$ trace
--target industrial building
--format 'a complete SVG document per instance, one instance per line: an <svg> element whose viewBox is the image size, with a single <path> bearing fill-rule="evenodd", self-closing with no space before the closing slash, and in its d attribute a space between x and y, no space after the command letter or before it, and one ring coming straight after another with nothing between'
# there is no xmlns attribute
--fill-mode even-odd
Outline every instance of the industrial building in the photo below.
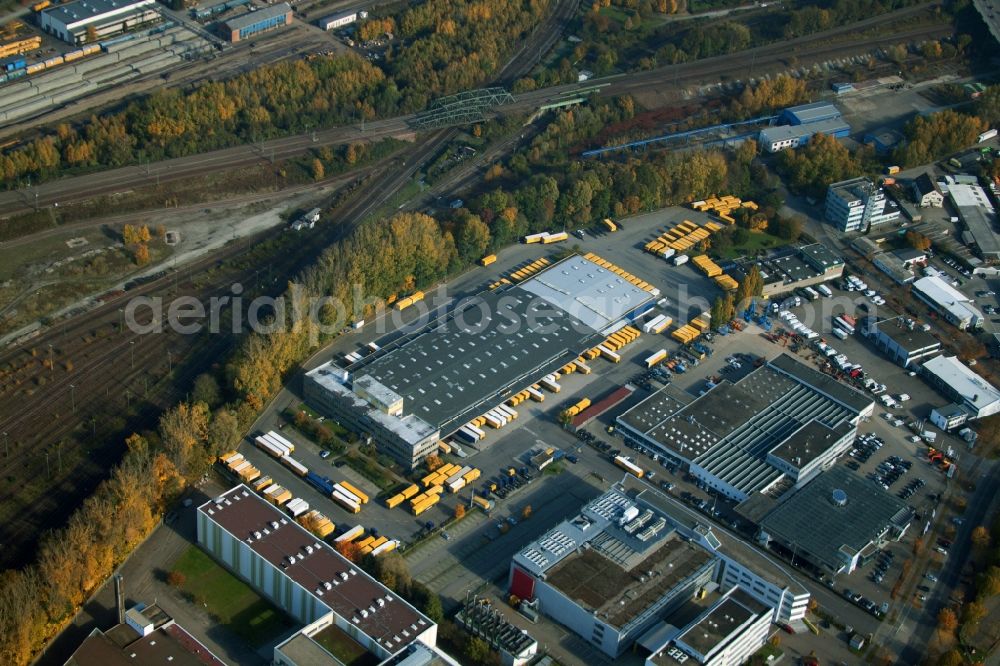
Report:
<svg viewBox="0 0 1000 666"><path fill-rule="evenodd" d="M344 11L321 18L316 24L321 28L327 31L336 29L353 23L357 21L360 13L362 18L366 17L368 12Z"/></svg>
<svg viewBox="0 0 1000 666"><path fill-rule="evenodd" d="M346 642L355 643L372 654L374 663L384 662L417 641L433 649L436 644L437 625L398 596L288 517L285 513L260 497L244 485L239 485L197 508L197 541L202 548L273 603L305 626L302 630L274 648L274 663L286 666L335 663L326 646Z"/></svg>
<svg viewBox="0 0 1000 666"><path fill-rule="evenodd" d="M941 277L936 275L930 275L919 279L914 282L912 292L916 297L923 301L947 321L961 330L969 330L981 328L985 319L982 313L974 304L973 300L954 287Z"/></svg>
<svg viewBox="0 0 1000 666"><path fill-rule="evenodd" d="M826 219L842 232L867 231L872 227L897 220L901 214L897 203L886 197L882 188L875 185L867 178L860 177L831 184L827 192L825 212Z"/></svg>
<svg viewBox="0 0 1000 666"><path fill-rule="evenodd" d="M859 421L874 412L874 403L868 397L807 366L785 353L733 383L725 379L696 399L668 385L617 418L619 431L625 439L652 449L683 466L708 487L740 502L773 488L782 482L802 486L852 446Z"/></svg>
<svg viewBox="0 0 1000 666"><path fill-rule="evenodd" d="M91 40L87 32L102 39L144 24L160 20L161 16L155 9L155 0L75 0L77 1L50 7L40 12L38 18L41 29L70 44L81 44Z"/></svg>
<svg viewBox="0 0 1000 666"><path fill-rule="evenodd" d="M244 40L258 34L290 25L292 21L292 10L288 3L283 2L245 13L225 21L223 35L232 42Z"/></svg>
<svg viewBox="0 0 1000 666"><path fill-rule="evenodd" d="M741 281L753 266L758 266L763 283L762 297L770 298L776 295L791 292L799 288L820 284L841 277L845 261L821 243L814 243L786 252L779 256L749 261L737 267L732 274L737 281Z"/></svg>
<svg viewBox="0 0 1000 666"><path fill-rule="evenodd" d="M897 252L879 252L871 258L873 264L880 270L898 284L903 285L911 283L916 279L916 275L908 266L908 262L901 258Z"/></svg>
<svg viewBox="0 0 1000 666"><path fill-rule="evenodd" d="M109 630L93 629L66 662L66 666L134 666L138 664L169 664L173 666L226 666L225 662L215 655L199 641L179 625L157 605L139 604L120 615L120 622ZM119 614L125 608L120 607Z"/></svg>
<svg viewBox="0 0 1000 666"><path fill-rule="evenodd" d="M371 436L379 448L410 469L436 448L439 440L563 366L653 306L658 289L637 285L586 257L574 255L518 283L492 290L466 300L447 314L343 370L332 361L306 374L305 397L311 405L354 431Z"/></svg>
<svg viewBox="0 0 1000 666"><path fill-rule="evenodd" d="M764 645L771 631L771 609L757 601L738 586L723 593L714 591L701 598L693 599L665 619L666 629L663 645L655 649L645 662L645 666L675 666L689 659L706 666L731 666L743 664Z"/></svg>
<svg viewBox="0 0 1000 666"><path fill-rule="evenodd" d="M810 594L773 562L756 553L751 566L759 567L759 573L736 559L728 537L716 534L687 509L629 476L583 507L579 515L557 526L513 556L508 579L510 593L530 602L538 611L567 627L611 657L617 657L637 642L652 653L665 648L667 642L682 637L679 631L696 624L701 612L689 613L692 604L710 614L720 606L707 596L739 589L749 597L746 603L754 616L763 615L767 622L794 621L804 616ZM697 641L690 633L688 648L695 652L712 653L715 647Z"/></svg>
<svg viewBox="0 0 1000 666"><path fill-rule="evenodd" d="M948 186L948 195L959 217L971 236L975 250L984 261L992 263L1000 260L1000 241L997 236L997 214L986 192L979 185L955 183Z"/></svg>
<svg viewBox="0 0 1000 666"><path fill-rule="evenodd" d="M807 561L824 574L848 574L873 557L888 541L901 539L912 521L913 511L905 502L871 481L842 466L836 466L813 479L808 485L787 494L760 522L759 541L763 544L776 544L796 559Z"/></svg>
<svg viewBox="0 0 1000 666"><path fill-rule="evenodd" d="M919 207L935 207L939 208L943 206L944 197L928 173L924 173L912 181L911 186L913 196L915 201Z"/></svg>
<svg viewBox="0 0 1000 666"><path fill-rule="evenodd" d="M933 386L965 411L969 420L983 418L1000 412L1000 391L980 375L963 363L955 356L940 355L922 363L922 376Z"/></svg>
<svg viewBox="0 0 1000 666"><path fill-rule="evenodd" d="M840 110L831 104L824 101L787 108L780 114L777 125L763 129L759 135L759 142L767 152L773 153L804 144L815 134L824 134L840 138L848 136L851 128L843 119Z"/></svg>
<svg viewBox="0 0 1000 666"><path fill-rule="evenodd" d="M906 369L941 353L941 342L929 332L922 329L913 320L900 316L878 321L870 318L865 334L872 339L876 346L895 362Z"/></svg>

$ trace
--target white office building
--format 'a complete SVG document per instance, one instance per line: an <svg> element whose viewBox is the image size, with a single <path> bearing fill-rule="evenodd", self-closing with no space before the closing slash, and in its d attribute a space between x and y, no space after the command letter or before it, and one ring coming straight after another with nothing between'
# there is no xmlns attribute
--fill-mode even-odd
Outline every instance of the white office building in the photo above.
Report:
<svg viewBox="0 0 1000 666"><path fill-rule="evenodd" d="M828 221L843 232L867 231L872 227L897 220L901 214L897 203L887 198L882 188L876 186L866 178L862 177L831 184L827 193L825 215Z"/></svg>

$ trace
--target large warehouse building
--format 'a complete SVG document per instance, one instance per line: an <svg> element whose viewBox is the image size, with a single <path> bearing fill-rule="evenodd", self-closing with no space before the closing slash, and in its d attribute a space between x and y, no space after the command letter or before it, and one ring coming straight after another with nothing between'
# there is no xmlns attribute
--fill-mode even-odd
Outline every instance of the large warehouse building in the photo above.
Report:
<svg viewBox="0 0 1000 666"><path fill-rule="evenodd" d="M873 557L888 541L902 539L912 520L913 513L906 503L869 480L854 473L841 465L820 475L805 487L787 495L760 523L760 540L764 543L776 543L797 559L807 560L819 571L826 574L848 574Z"/></svg>
<svg viewBox="0 0 1000 666"><path fill-rule="evenodd" d="M274 663L289 666L338 662L318 660L308 655L329 655L324 645L357 644L372 655L371 663L379 663L407 650L416 641L434 649L437 636L437 625L391 591L245 486L241 484L202 505L197 510L197 539L200 546L285 612L307 626L275 649Z"/></svg>
<svg viewBox="0 0 1000 666"><path fill-rule="evenodd" d="M707 486L741 502L786 480L802 486L851 447L860 420L874 412L874 403L864 395L807 366L784 353L734 383L724 380L696 400L669 386L636 405L616 419L623 437L660 453L682 465Z"/></svg>
<svg viewBox="0 0 1000 666"><path fill-rule="evenodd" d="M50 7L40 12L38 19L42 30L72 44L81 44L89 41L88 32L102 38L119 33L126 29L159 20L161 15L154 9L156 0L79 0Z"/></svg>
<svg viewBox="0 0 1000 666"><path fill-rule="evenodd" d="M571 361L653 305L658 289L639 286L586 257L574 255L519 283L479 295L416 332L344 369L331 362L306 374L305 395L310 404L355 431L370 435L381 449L407 467L413 467L436 448L440 439Z"/></svg>
<svg viewBox="0 0 1000 666"><path fill-rule="evenodd" d="M580 635L610 657L617 657L637 642L652 653L663 651L670 644L689 653L714 654L719 646L694 640L684 642L685 629L697 624L697 619L713 609L736 589L753 618L753 632L759 632L760 622L792 622L804 616L810 594L774 563L755 552L752 562L741 562L728 537L717 535L694 514L670 499L629 477L583 507L579 515L557 526L513 556L509 576L510 593L536 604L539 611ZM728 644L733 637L727 632L716 639Z"/></svg>

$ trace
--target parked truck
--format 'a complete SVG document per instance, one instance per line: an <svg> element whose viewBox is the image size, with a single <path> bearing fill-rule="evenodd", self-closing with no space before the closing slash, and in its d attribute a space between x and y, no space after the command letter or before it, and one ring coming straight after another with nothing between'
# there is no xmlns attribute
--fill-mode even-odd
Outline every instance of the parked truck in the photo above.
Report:
<svg viewBox="0 0 1000 666"><path fill-rule="evenodd" d="M621 468L632 474L638 478L643 478L645 473L642 469L628 458L622 455L614 456L614 463Z"/></svg>

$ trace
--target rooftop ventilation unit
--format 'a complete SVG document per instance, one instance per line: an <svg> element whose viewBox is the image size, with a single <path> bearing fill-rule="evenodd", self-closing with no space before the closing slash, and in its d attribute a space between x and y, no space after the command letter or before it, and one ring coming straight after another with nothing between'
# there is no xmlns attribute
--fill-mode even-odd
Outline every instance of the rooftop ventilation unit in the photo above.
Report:
<svg viewBox="0 0 1000 666"><path fill-rule="evenodd" d="M845 491L841 489L834 489L832 492L832 501L835 506L842 507L846 506L848 499L848 497Z"/></svg>

